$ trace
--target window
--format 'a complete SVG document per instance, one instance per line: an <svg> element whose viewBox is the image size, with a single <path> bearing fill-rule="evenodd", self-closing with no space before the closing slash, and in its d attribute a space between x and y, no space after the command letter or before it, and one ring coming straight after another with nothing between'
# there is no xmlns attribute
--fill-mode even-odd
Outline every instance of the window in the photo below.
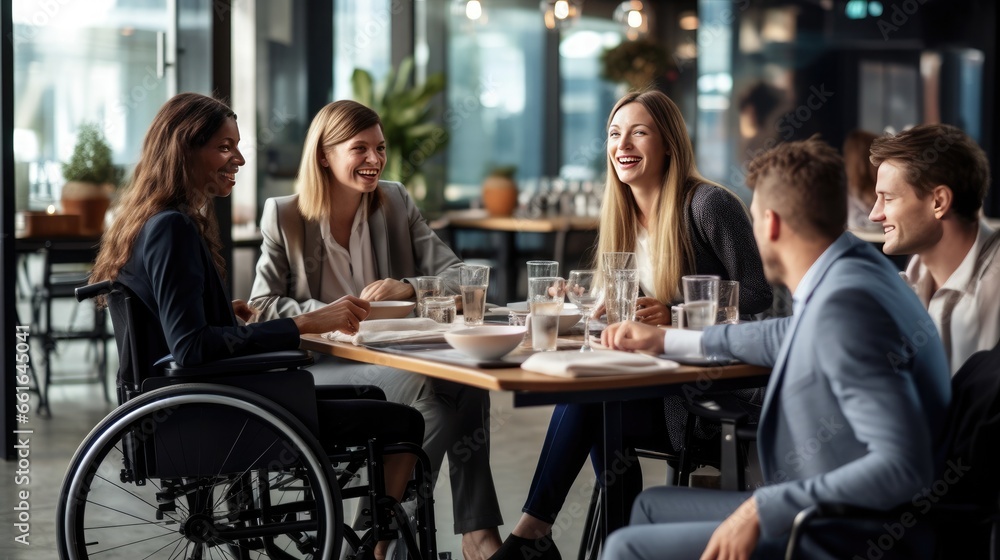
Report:
<svg viewBox="0 0 1000 560"><path fill-rule="evenodd" d="M173 81L170 68L163 64L166 50L167 22L171 21L167 0L103 0L87 2L57 2L13 0L15 58L14 67L16 209L42 209L58 200L62 185L60 165L72 152L79 126L84 122L96 122L101 126L112 148L114 162L123 165L133 164L137 160L142 138L155 113L172 93Z"/></svg>

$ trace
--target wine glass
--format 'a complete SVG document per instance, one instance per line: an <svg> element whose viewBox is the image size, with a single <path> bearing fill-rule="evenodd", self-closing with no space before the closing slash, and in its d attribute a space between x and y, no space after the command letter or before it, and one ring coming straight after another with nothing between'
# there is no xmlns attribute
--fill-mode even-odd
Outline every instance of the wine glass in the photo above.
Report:
<svg viewBox="0 0 1000 560"><path fill-rule="evenodd" d="M595 270L572 270L569 275L567 286L567 293L571 302L579 307L584 317L584 343L580 350L582 352L588 352L593 351L590 342L589 319L600 296L600 290L596 290L594 284Z"/></svg>

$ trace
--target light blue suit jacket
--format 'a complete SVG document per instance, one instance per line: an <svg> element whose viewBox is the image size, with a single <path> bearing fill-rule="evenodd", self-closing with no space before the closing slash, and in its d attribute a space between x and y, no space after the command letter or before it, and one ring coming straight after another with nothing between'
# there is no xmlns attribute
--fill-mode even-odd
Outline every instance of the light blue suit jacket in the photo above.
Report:
<svg viewBox="0 0 1000 560"><path fill-rule="evenodd" d="M797 512L817 502L837 502L885 510L906 503L932 482L941 453L940 438L950 397L949 367L934 324L911 289L901 280L892 264L866 242L846 232L827 250L830 258L819 261L813 289L795 296L806 299L793 317L706 329L703 341L706 353L733 356L747 363L773 367L758 430L758 447L763 474L768 485L755 491L763 537L779 537L787 533Z"/></svg>

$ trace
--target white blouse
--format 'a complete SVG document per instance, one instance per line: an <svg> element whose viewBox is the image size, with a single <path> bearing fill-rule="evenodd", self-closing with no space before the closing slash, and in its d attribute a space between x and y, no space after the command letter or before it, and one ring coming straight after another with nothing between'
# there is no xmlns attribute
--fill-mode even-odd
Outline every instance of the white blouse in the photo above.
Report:
<svg viewBox="0 0 1000 560"><path fill-rule="evenodd" d="M657 299L654 281L654 269L651 257L651 243L648 231L642 226L637 224L637 231L635 251L636 255L636 264L638 271L640 289L645 296Z"/></svg>
<svg viewBox="0 0 1000 560"><path fill-rule="evenodd" d="M320 220L320 227L325 253L323 265L320 270L320 301L330 303L346 295L358 296L364 287L378 279L375 264L375 260L367 218L368 199L369 193L363 195L352 225L348 249L341 246L334 238L331 231L329 219Z"/></svg>

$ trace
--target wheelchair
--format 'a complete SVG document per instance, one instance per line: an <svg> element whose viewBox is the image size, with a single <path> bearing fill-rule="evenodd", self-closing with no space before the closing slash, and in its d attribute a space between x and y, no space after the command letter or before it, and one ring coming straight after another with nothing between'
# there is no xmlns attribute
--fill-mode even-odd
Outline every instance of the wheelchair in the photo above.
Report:
<svg viewBox="0 0 1000 560"><path fill-rule="evenodd" d="M309 353L301 351L274 352L227 359L186 369L170 362L150 371L143 342L160 331L146 306L123 285L107 281L78 288L76 295L80 301L98 296L107 298L122 363L118 385L119 406L100 422L82 442L68 466L57 510L57 539L60 558L308 559L369 558L378 540L402 539L408 558L431 560L437 558L429 459L418 445L370 440L320 444L314 379L303 367L313 363ZM412 516L384 491L382 457L396 453L409 453L417 456L417 465L403 501L413 500L417 510ZM344 524L343 499L368 498L361 510L361 534ZM381 390L361 387L321 388L323 398L342 396L356 398L367 390L384 399Z"/></svg>

